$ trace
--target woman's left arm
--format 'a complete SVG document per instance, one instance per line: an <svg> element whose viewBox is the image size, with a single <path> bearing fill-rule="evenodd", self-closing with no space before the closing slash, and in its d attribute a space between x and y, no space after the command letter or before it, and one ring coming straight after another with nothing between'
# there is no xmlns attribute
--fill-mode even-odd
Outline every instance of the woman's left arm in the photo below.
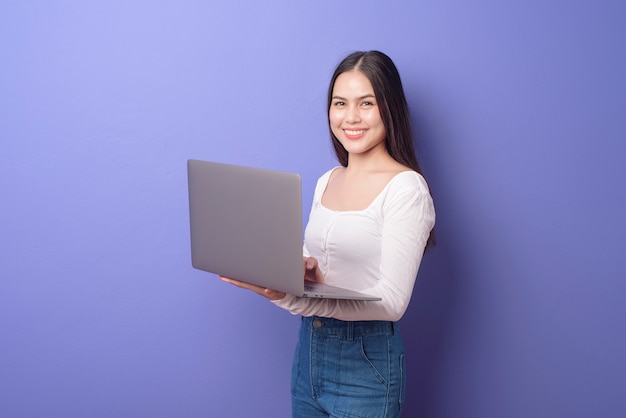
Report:
<svg viewBox="0 0 626 418"><path fill-rule="evenodd" d="M435 221L435 214L432 199L427 189L401 193L383 207L384 220L382 234L380 268L380 279L374 287L362 291L366 293L375 294L383 299L385 314L391 320L397 320L403 315L408 306L426 245Z"/></svg>
<svg viewBox="0 0 626 418"><path fill-rule="evenodd" d="M435 215L433 203L425 181L419 176L417 184L394 191L383 205L381 215L382 223L380 249L380 261L377 270L376 285L360 290L366 294L381 297L382 301L366 301L300 298L290 295L279 301L273 301L279 306L293 313L307 316L314 315L337 318L343 320L384 320L395 321L401 318L409 303L417 274L428 238L435 222Z"/></svg>

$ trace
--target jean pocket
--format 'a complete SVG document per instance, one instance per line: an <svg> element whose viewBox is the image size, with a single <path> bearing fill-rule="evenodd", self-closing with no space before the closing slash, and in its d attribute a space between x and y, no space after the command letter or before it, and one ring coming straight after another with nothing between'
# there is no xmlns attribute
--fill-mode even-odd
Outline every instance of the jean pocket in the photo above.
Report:
<svg viewBox="0 0 626 418"><path fill-rule="evenodd" d="M382 384L387 385L390 373L389 352L386 336L370 336L361 338L361 355L367 364L374 377L378 379Z"/></svg>

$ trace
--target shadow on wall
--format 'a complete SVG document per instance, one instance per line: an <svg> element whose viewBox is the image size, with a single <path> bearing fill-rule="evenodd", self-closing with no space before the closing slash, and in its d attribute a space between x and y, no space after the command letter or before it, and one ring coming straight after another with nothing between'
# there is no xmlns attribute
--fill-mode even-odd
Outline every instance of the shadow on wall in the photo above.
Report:
<svg viewBox="0 0 626 418"><path fill-rule="evenodd" d="M440 399L446 395L441 392L441 377L444 373L446 352L446 338L456 316L456 307L460 296L458 278L454 270L455 261L453 255L440 244L426 254L422 263L409 308L402 319L400 324L407 351L407 383L406 404L404 412L407 416L441 416L436 406L441 405Z"/></svg>
<svg viewBox="0 0 626 418"><path fill-rule="evenodd" d="M447 391L446 376L449 376L450 358L455 350L451 336L457 334L461 312L467 301L462 299L468 294L464 289L464 266L468 265L467 260L463 260L462 253L454 247L453 233L445 233L451 230L445 208L439 207L438 212L437 245L424 255L409 307L401 321L401 328L407 351L407 388L405 412L406 416L425 417L445 416L445 411L440 411L441 405L446 405Z"/></svg>
<svg viewBox="0 0 626 418"><path fill-rule="evenodd" d="M445 396L442 379L446 366L447 340L446 336L450 334L456 320L460 301L462 297L462 266L465 265L462 255L454 246L454 223L449 215L455 208L446 208L443 202L451 202L455 199L438 199L437 197L446 194L444 189L445 168L436 162L437 135L428 129L428 123L417 120L414 112L413 117L414 130L417 141L415 146L419 161L432 192L437 215L435 230L437 245L426 252L421 264L410 305L401 322L401 328L407 351L407 389L404 415L426 417L441 416L444 412L436 410Z"/></svg>

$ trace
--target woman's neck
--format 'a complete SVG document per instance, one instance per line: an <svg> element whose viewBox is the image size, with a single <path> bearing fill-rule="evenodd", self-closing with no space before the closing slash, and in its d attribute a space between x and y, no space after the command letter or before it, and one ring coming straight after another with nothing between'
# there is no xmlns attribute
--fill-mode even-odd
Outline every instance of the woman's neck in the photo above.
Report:
<svg viewBox="0 0 626 418"><path fill-rule="evenodd" d="M354 173L363 172L367 172L386 171L398 166L400 164L390 156L386 150L372 154L348 154L348 163L345 171Z"/></svg>

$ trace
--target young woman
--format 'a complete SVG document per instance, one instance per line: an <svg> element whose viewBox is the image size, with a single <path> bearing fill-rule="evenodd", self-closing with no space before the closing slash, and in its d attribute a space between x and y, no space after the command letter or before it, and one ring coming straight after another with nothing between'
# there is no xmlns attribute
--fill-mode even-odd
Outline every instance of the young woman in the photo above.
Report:
<svg viewBox="0 0 626 418"><path fill-rule="evenodd" d="M395 417L400 415L405 397L405 352L397 323L407 308L424 250L432 241L431 234L435 218L433 203L413 150L410 117L399 74L392 60L380 51L354 52L340 63L331 79L328 95L328 118L332 142L341 165L327 172L318 180L304 240L305 280L321 281L381 297L382 301L361 301L301 298L226 278L222 280L254 291L294 314L303 316L292 372L292 408L294 417Z"/></svg>

